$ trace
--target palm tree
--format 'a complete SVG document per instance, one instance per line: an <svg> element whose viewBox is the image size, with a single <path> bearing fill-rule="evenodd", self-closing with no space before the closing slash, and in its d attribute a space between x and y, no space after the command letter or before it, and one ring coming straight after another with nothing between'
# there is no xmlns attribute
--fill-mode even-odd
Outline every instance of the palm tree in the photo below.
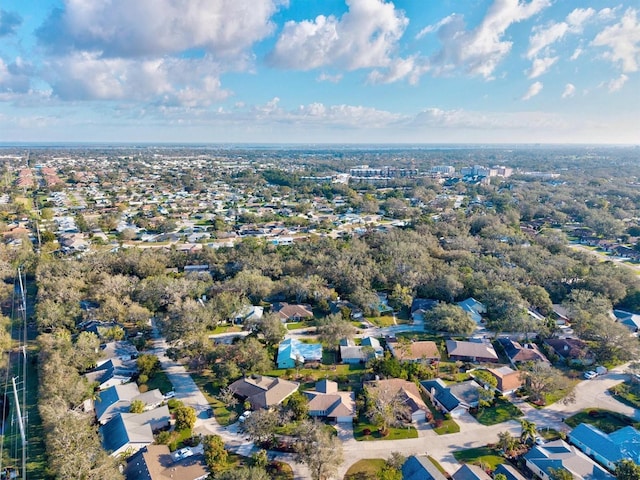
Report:
<svg viewBox="0 0 640 480"><path fill-rule="evenodd" d="M497 446L503 451L507 454L513 450L515 446L516 442L514 438L509 431L505 431L498 434L498 441Z"/></svg>
<svg viewBox="0 0 640 480"><path fill-rule="evenodd" d="M520 437L520 441L523 443L533 442L536 436L537 431L536 424L525 419L521 419L521 425L522 431Z"/></svg>

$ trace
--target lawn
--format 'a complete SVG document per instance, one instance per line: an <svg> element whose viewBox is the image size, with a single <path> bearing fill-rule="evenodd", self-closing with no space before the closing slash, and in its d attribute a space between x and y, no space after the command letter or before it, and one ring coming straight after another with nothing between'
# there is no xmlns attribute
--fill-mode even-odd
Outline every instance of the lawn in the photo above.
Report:
<svg viewBox="0 0 640 480"><path fill-rule="evenodd" d="M633 407L633 408L640 409L640 383L627 381L613 387L609 390L619 401Z"/></svg>
<svg viewBox="0 0 640 480"><path fill-rule="evenodd" d="M241 326L235 325L218 325L216 328L207 332L207 335L213 335L217 334L230 333L241 332L242 330Z"/></svg>
<svg viewBox="0 0 640 480"><path fill-rule="evenodd" d="M365 321L375 326L380 328L392 326L394 325L394 320L393 316L389 315L389 316L366 317L365 316Z"/></svg>
<svg viewBox="0 0 640 480"><path fill-rule="evenodd" d="M382 459L362 459L352 465L347 471L344 477L344 480L376 480L380 471L386 463L386 461Z"/></svg>
<svg viewBox="0 0 640 480"><path fill-rule="evenodd" d="M296 322L286 323L286 328L291 331L292 330L296 330L305 328L314 327L315 325L315 320L310 320L312 321L306 321Z"/></svg>
<svg viewBox="0 0 640 480"><path fill-rule="evenodd" d="M453 455L459 462L478 465L482 466L483 468L487 467L493 471L500 464L505 463L505 459L501 456L497 450L487 447L481 447L464 450L454 451Z"/></svg>
<svg viewBox="0 0 640 480"><path fill-rule="evenodd" d="M389 428L389 433L385 436L381 435L377 426L369 423L365 416L360 416L358 424L354 424L354 438L358 441L392 440L396 440L414 438L418 438L418 432L412 425L404 428ZM369 430L371 432L369 435L365 435L365 430Z"/></svg>
<svg viewBox="0 0 640 480"><path fill-rule="evenodd" d="M219 387L213 383L215 376L210 370L206 370L201 373L191 372L192 378L211 406L215 418L221 426L227 426L235 422L244 409L241 402L234 407L230 408L215 397L219 394Z"/></svg>
<svg viewBox="0 0 640 480"><path fill-rule="evenodd" d="M146 384L149 390L158 389L164 394L168 392L173 390L173 386L164 371L160 370L150 378Z"/></svg>
<svg viewBox="0 0 640 480"><path fill-rule="evenodd" d="M611 433L620 429L626 426L631 425L636 428L640 427L640 423L634 423L631 418L621 414L603 409L586 409L566 419L565 422L570 427L575 427L582 423L590 424L606 433Z"/></svg>
<svg viewBox="0 0 640 480"><path fill-rule="evenodd" d="M482 425L488 426L497 424L521 417L523 414L519 409L507 400L503 398L498 398L494 406L488 407L480 408L474 416Z"/></svg>
<svg viewBox="0 0 640 480"><path fill-rule="evenodd" d="M438 435L442 435L452 433L458 433L460 429L459 425L451 418L445 418L442 412L436 409L427 396L422 393L423 400L427 406L430 410L434 420L435 424L434 430Z"/></svg>

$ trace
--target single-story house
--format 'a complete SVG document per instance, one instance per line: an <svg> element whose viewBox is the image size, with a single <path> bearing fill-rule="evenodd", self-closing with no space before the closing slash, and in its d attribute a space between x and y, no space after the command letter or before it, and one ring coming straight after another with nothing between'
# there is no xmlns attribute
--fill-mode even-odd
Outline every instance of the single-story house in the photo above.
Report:
<svg viewBox="0 0 640 480"><path fill-rule="evenodd" d="M154 442L153 432L169 426L170 414L167 406L166 405L139 414L129 413L119 413L106 423L99 428L102 439L103 448L109 452L111 456L116 457L125 452L132 454Z"/></svg>
<svg viewBox="0 0 640 480"><path fill-rule="evenodd" d="M242 324L248 321L258 320L262 319L264 312L264 307L258 306L247 305L232 315L232 323L238 324Z"/></svg>
<svg viewBox="0 0 640 480"><path fill-rule="evenodd" d="M366 337L362 339L361 344L356 346L351 340L343 339L340 343L340 351L342 363L349 364L355 364L364 363L373 358L378 358L382 357L384 352L378 340L372 337Z"/></svg>
<svg viewBox="0 0 640 480"><path fill-rule="evenodd" d="M289 338L282 341L278 347L277 362L278 368L295 368L297 363L303 364L309 362L322 360L322 344L318 343L310 344L302 342L294 338Z"/></svg>
<svg viewBox="0 0 640 480"><path fill-rule="evenodd" d="M592 365L595 361L595 355L590 351L586 342L575 338L553 338L551 339L547 339L544 343L549 347L560 357L569 363L575 365Z"/></svg>
<svg viewBox="0 0 640 480"><path fill-rule="evenodd" d="M610 434L606 434L592 425L583 423L579 425L569 433L568 437L570 442L577 447L584 453L602 464L609 469L614 471L616 462L625 458L629 458L636 463L640 463L640 432L631 426L625 427Z"/></svg>
<svg viewBox="0 0 640 480"><path fill-rule="evenodd" d="M202 454L194 455L175 461L167 445L154 445L152 444L140 450L128 460L126 468L124 473L127 480L207 480L209 473Z"/></svg>
<svg viewBox="0 0 640 480"><path fill-rule="evenodd" d="M393 356L400 361L407 362L420 362L431 363L440 361L441 356L436 343L432 341L412 341L408 343L399 342L395 339L387 339L387 345Z"/></svg>
<svg viewBox="0 0 640 480"><path fill-rule="evenodd" d="M523 383L520 372L511 368L508 366L503 366L498 368L489 368L485 369L497 380L496 390L505 395L515 392Z"/></svg>
<svg viewBox="0 0 640 480"><path fill-rule="evenodd" d="M286 323L289 322L298 322L313 317L313 313L309 305L299 304L290 304L283 302L279 302L272 305L272 311L278 314L282 322Z"/></svg>
<svg viewBox="0 0 640 480"><path fill-rule="evenodd" d="M640 331L640 315L625 311L616 309L617 310L612 311L618 322L626 326L632 333L636 333Z"/></svg>
<svg viewBox="0 0 640 480"><path fill-rule="evenodd" d="M120 341L114 341L106 343L100 345L101 360L98 360L97 364L98 366L112 358L117 358L124 362L130 360L134 360L138 358L138 352L136 347L129 340L122 340ZM99 331L102 328L98 326Z"/></svg>
<svg viewBox="0 0 640 480"><path fill-rule="evenodd" d="M502 474L509 480L526 480L526 478L517 470L512 466L507 464L499 464L494 471L494 479L497 474Z"/></svg>
<svg viewBox="0 0 640 480"><path fill-rule="evenodd" d="M164 397L158 389L151 390L141 394L135 382L126 384L116 385L99 392L97 400L92 404L99 424L104 424L119 413L126 413L129 411L131 404L134 400L140 400L146 405L146 409L153 409L157 407L164 401Z"/></svg>
<svg viewBox="0 0 640 480"><path fill-rule="evenodd" d="M412 302L411 308L410 310L411 314L411 318L416 322L420 322L424 321L424 314L434 308L438 303L436 300L420 298L415 298Z"/></svg>
<svg viewBox="0 0 640 480"><path fill-rule="evenodd" d="M268 408L280 404L297 390L300 384L297 382L288 381L283 379L258 375L254 375L237 380L232 383L229 387L236 395L244 400L248 400L254 410L262 408Z"/></svg>
<svg viewBox="0 0 640 480"><path fill-rule="evenodd" d="M447 352L451 360L469 361L476 362L498 362L498 356L493 347L489 342L481 341L461 341L447 340L446 343Z"/></svg>
<svg viewBox="0 0 640 480"><path fill-rule="evenodd" d="M478 390L480 386L476 381L471 380L455 384L447 385L439 378L438 379L426 380L419 383L437 409L453 416L459 415L473 407L477 407L479 400L479 395Z"/></svg>
<svg viewBox="0 0 640 480"><path fill-rule="evenodd" d="M446 478L431 461L427 456L412 455L408 457L402 466L401 471L403 480L446 480Z"/></svg>
<svg viewBox="0 0 640 480"><path fill-rule="evenodd" d="M338 390L338 383L324 379L317 382L315 391L305 391L304 393L308 399L308 414L313 417L320 417L335 421L339 423L351 423L356 415L355 392L342 392Z"/></svg>
<svg viewBox="0 0 640 480"><path fill-rule="evenodd" d="M553 312L553 316L557 325L566 325L570 321L569 317L569 313L567 309L563 306L559 304L553 304L552 306Z"/></svg>
<svg viewBox="0 0 640 480"><path fill-rule="evenodd" d="M551 469L556 469L563 468L569 471L575 480L612 480L616 477L614 477L575 447L568 444L562 439L535 446L524 456L526 466L538 477L544 480L550 480L550 473Z"/></svg>
<svg viewBox="0 0 640 480"><path fill-rule="evenodd" d="M515 365L519 363L532 362L537 362L550 363L544 354L540 350L536 344L532 343L527 343L521 344L508 338L498 338L498 341L503 348L512 365Z"/></svg>
<svg viewBox="0 0 640 480"><path fill-rule="evenodd" d="M462 301L456 303L461 307L472 319L476 324L480 326L482 321L482 315L486 313L486 306L472 297L470 297Z"/></svg>
<svg viewBox="0 0 640 480"><path fill-rule="evenodd" d="M422 399L420 392L415 383L400 379L385 379L366 382L365 387L370 390L385 390L392 394L399 394L403 399L405 404L409 406L411 418L412 422L424 421L430 411Z"/></svg>
<svg viewBox="0 0 640 480"><path fill-rule="evenodd" d="M468 464L464 464L450 477L454 480L492 480L490 476L483 470L479 466Z"/></svg>
<svg viewBox="0 0 640 480"><path fill-rule="evenodd" d="M99 390L103 390L113 386L123 384L131 381L132 376L137 372L137 367L136 360L123 360L117 357L107 359L89 372L83 374L89 383L97 383Z"/></svg>

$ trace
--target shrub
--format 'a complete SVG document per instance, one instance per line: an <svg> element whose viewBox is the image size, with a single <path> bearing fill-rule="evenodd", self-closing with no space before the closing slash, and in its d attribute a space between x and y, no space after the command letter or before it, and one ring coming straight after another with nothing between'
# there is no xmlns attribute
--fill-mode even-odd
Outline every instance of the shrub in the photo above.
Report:
<svg viewBox="0 0 640 480"><path fill-rule="evenodd" d="M367 436L371 435L371 430L369 428L365 428L364 430L363 428L363 435Z"/></svg>
<svg viewBox="0 0 640 480"><path fill-rule="evenodd" d="M140 393L144 393L147 392L149 388L148 385L144 384L141 384L139 387L139 391Z"/></svg>
<svg viewBox="0 0 640 480"><path fill-rule="evenodd" d="M436 428L440 428L443 424L443 420L439 418L435 420L435 426Z"/></svg>

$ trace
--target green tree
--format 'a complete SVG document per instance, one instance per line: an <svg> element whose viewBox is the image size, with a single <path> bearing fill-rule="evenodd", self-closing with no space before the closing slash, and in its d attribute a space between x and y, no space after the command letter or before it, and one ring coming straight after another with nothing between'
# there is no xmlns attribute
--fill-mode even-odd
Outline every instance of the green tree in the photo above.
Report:
<svg viewBox="0 0 640 480"><path fill-rule="evenodd" d="M616 463L616 467L614 472L617 479L620 480L640 480L640 465L637 464L630 459L623 459Z"/></svg>
<svg viewBox="0 0 640 480"><path fill-rule="evenodd" d="M445 332L456 335L469 335L475 330L476 324L466 312L460 306L444 303L440 303L424 314L425 328L431 330L439 332Z"/></svg>
<svg viewBox="0 0 640 480"><path fill-rule="evenodd" d="M175 426L176 430L190 429L194 426L197 419L196 413L194 408L187 406L182 405L174 409L173 413L175 420Z"/></svg>
<svg viewBox="0 0 640 480"><path fill-rule="evenodd" d="M296 457L298 461L305 464L309 469L312 480L327 480L335 476L340 466L344 462L343 455L342 444L335 434L332 434L320 421L310 421L306 420L301 422L296 430L296 436L297 440L295 444Z"/></svg>
<svg viewBox="0 0 640 480"><path fill-rule="evenodd" d="M273 439L279 421L279 417L277 412L270 410L262 410L262 409L253 412L243 423L243 429L250 439L256 443L261 444L270 440Z"/></svg>
<svg viewBox="0 0 640 480"><path fill-rule="evenodd" d="M160 362L157 356L153 354L142 354L138 357L137 362L138 370L141 375L145 375L149 378L153 376L160 368Z"/></svg>
<svg viewBox="0 0 640 480"><path fill-rule="evenodd" d="M520 441L523 443L532 443L535 439L537 433L536 424L532 422L525 419L520 419L521 426L521 430Z"/></svg>
<svg viewBox="0 0 640 480"><path fill-rule="evenodd" d="M498 441L497 446L507 455L512 452L516 445L516 440L509 431L498 432Z"/></svg>
<svg viewBox="0 0 640 480"><path fill-rule="evenodd" d="M549 468L549 476L550 480L573 480L574 478L573 474L568 470L564 468L561 467L557 468Z"/></svg>
<svg viewBox="0 0 640 480"><path fill-rule="evenodd" d="M340 313L330 315L320 320L319 320L317 329L320 339L333 349L337 349L339 344L340 340L345 338L350 339L355 335L356 329L349 321L345 321Z"/></svg>
<svg viewBox="0 0 640 480"><path fill-rule="evenodd" d="M220 436L216 435L207 435L203 441L203 446L205 462L212 473L217 474L227 467L228 453L224 446L224 442Z"/></svg>
<svg viewBox="0 0 640 480"><path fill-rule="evenodd" d="M298 391L297 391L287 399L285 407L292 413L294 419L298 421L306 419L308 416L308 402L307 397Z"/></svg>
<svg viewBox="0 0 640 480"><path fill-rule="evenodd" d="M146 405L142 400L136 399L131 402L131 404L129 410L130 413L142 413L145 409Z"/></svg>
<svg viewBox="0 0 640 480"><path fill-rule="evenodd" d="M410 412L409 407L400 393L400 391L383 384L382 386L378 385L366 387L367 406L365 416L377 425L384 434L390 426L401 426L410 421Z"/></svg>

